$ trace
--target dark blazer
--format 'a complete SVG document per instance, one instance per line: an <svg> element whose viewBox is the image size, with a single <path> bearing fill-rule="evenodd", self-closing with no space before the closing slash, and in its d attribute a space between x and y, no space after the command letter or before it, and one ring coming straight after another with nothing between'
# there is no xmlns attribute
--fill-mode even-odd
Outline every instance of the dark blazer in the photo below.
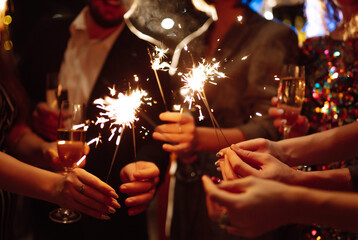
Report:
<svg viewBox="0 0 358 240"><path fill-rule="evenodd" d="M151 47L148 43L136 37L126 26L115 42L103 66L89 100L87 116L90 120L95 120L99 113L99 109L92 103L96 99L109 95L108 87L115 85L119 92L128 91L129 82L133 90L138 86L147 92L153 99L153 106L144 105L141 110L145 117L139 116L139 121L135 122L136 158L134 160L133 132L130 128L125 129L119 147L117 155L108 183L119 193L120 179L120 170L127 164L136 160L153 161L159 168L163 177L168 164L169 155L161 149L162 142L152 140L151 134L158 121L159 113L165 111L155 77L151 67L147 49ZM123 207L111 216L111 220L105 221L99 220L83 215L83 219L73 227L67 235L77 236L77 239L108 239L116 237L123 239L147 239L146 218L145 212L133 217L128 216L124 201L127 196L120 194L119 202ZM46 72L51 66L56 71L56 64L60 64L64 51L62 39L67 42L69 36L68 29L70 21L64 21L60 28L56 31L58 37L51 40L41 41L44 45L36 46L39 54L31 56L33 63L27 67L28 71L27 84L33 86L39 82L38 87L42 91L33 97L34 101L44 100L44 96L40 96L45 88L43 84ZM105 181L109 170L116 146L115 139L110 142L107 140L110 134L108 128L101 129L97 126L91 125L87 134L88 141L97 136L101 131L103 143L96 148L92 145L85 169ZM66 235L64 228L41 218L40 223L48 226L50 230L38 229L36 235L38 239L56 239L56 234L59 239ZM159 72L162 84L168 104L170 104L170 87L167 73ZM138 83L133 82L133 75L137 75L140 79ZM54 41L60 47L54 48ZM27 89L33 91L33 87ZM59 234L59 226L62 229ZM48 47L52 48L51 53Z"/></svg>

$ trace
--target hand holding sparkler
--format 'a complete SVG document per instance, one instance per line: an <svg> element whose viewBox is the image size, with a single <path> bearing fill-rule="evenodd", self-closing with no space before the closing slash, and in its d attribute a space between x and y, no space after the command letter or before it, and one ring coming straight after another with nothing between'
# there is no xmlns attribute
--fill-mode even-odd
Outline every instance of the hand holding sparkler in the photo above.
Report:
<svg viewBox="0 0 358 240"><path fill-rule="evenodd" d="M168 152L173 152L177 153L180 159L184 162L190 162L194 161L196 157L195 153L197 144L196 128L194 118L190 115L185 113L173 112L167 112L159 114L160 120L170 122L156 127L155 131L153 134L153 138L162 141L171 142L163 144L163 149Z"/></svg>
<svg viewBox="0 0 358 240"><path fill-rule="evenodd" d="M132 163L128 164L121 170L120 176L123 183L120 187L120 191L129 195L130 197L126 199L125 204L129 208L128 215L135 215L140 213L144 211L153 197L159 180L159 174L160 172L158 168L154 163L150 162L142 161Z"/></svg>

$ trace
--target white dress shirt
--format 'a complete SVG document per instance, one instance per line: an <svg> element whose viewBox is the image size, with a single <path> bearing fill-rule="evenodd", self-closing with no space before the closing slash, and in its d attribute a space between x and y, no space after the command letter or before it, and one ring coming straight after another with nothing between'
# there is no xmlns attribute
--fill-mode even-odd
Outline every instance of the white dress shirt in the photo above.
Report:
<svg viewBox="0 0 358 240"><path fill-rule="evenodd" d="M68 99L76 103L83 103L87 104L90 95L109 52L111 49L114 43L124 26L124 23L116 30L104 39L89 39L85 17L89 8L85 7L73 22L70 27L70 33L71 35L65 52L64 57L59 74L59 81L62 89L68 91Z"/></svg>

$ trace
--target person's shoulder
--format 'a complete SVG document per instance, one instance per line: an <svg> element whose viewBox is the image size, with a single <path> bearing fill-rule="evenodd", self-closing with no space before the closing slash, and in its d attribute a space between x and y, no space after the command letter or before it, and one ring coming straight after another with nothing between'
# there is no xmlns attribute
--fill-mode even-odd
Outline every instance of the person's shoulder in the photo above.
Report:
<svg viewBox="0 0 358 240"><path fill-rule="evenodd" d="M260 14L252 10L249 13L250 18L249 22L249 26L250 25L267 37L281 38L283 36L297 38L297 35L294 29L290 26L276 19L269 20Z"/></svg>

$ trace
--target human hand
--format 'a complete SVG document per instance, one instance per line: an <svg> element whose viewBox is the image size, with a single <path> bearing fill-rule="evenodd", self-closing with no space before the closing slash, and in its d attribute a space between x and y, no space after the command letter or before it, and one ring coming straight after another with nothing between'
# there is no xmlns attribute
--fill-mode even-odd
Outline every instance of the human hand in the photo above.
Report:
<svg viewBox="0 0 358 240"><path fill-rule="evenodd" d="M276 128L278 128L279 131L282 135L283 131L283 126L289 117L284 109L280 108L277 107L277 103L278 101L277 97L272 97L271 102L274 107L270 107L268 111L268 113L271 117L275 118L273 123ZM298 116L290 131L289 135L290 139L292 137L297 137L306 135L309 129L309 124L308 120L305 116L301 115L298 115Z"/></svg>
<svg viewBox="0 0 358 240"><path fill-rule="evenodd" d="M57 171L61 171L64 169L62 164L59 158L57 147L57 142L53 142L47 143L49 142L44 142L42 145L42 153L46 161L48 166L50 166L51 170ZM82 168L85 166L86 162L86 157L82 157L77 163L77 167ZM90 149L90 148L85 142L84 154L88 156Z"/></svg>
<svg viewBox="0 0 358 240"><path fill-rule="evenodd" d="M157 126L153 134L153 138L162 141L171 142L163 144L163 148L165 151L177 153L179 158L184 162L189 163L196 159L195 151L196 145L196 129L195 122L194 118L190 115L185 113L173 112L164 112L159 115L160 119L169 123Z"/></svg>
<svg viewBox="0 0 358 240"><path fill-rule="evenodd" d="M299 177L299 172L291 168L277 159L273 156L267 153L263 153L244 150L233 144L230 148L227 148L222 151L224 155L225 159L223 166L221 166L222 173L225 178L229 180L235 179L238 177L233 177L233 172L237 175L241 177L246 177L251 175L259 178L268 179L274 180L286 183L290 183L295 182L295 178Z"/></svg>
<svg viewBox="0 0 358 240"><path fill-rule="evenodd" d="M45 102L42 102L37 104L32 116L33 127L34 131L40 135L48 140L55 141L57 138L57 132L58 124L59 112L60 111L51 109Z"/></svg>
<svg viewBox="0 0 358 240"><path fill-rule="evenodd" d="M114 213L116 208L121 208L117 201L118 196L115 192L115 190L95 176L80 168L76 168L69 172L61 178L52 189L52 199L49 201L56 203L62 207L80 211L95 218L108 220L109 218L108 214Z"/></svg>
<svg viewBox="0 0 358 240"><path fill-rule="evenodd" d="M126 193L130 196L125 201L126 206L129 207L128 214L131 215L135 215L145 211L145 210L152 199L156 190L156 187L159 181L159 174L160 172L158 168L154 163L150 162L142 161L132 163L128 164L121 170L120 176L123 183L119 188L122 193Z"/></svg>
<svg viewBox="0 0 358 240"><path fill-rule="evenodd" d="M253 177L248 177L231 181L225 181L219 184L215 185L208 176L203 176L202 180L209 204L215 204L219 206L215 211L208 211L210 218L215 221L220 221L223 215L226 215L226 228L227 232L240 236L249 237L256 237L262 234L285 224L290 223L291 218L290 214L293 206L288 202L285 194L289 194L289 186L280 183L268 180L264 180Z"/></svg>

